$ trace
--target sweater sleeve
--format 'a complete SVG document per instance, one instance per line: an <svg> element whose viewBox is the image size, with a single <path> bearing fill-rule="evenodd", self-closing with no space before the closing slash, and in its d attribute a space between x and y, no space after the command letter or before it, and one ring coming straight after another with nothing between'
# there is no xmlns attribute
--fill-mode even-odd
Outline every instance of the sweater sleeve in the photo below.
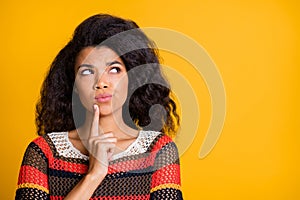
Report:
<svg viewBox="0 0 300 200"><path fill-rule="evenodd" d="M157 153L156 154L154 169L155 170L152 176L151 188L150 195L150 199L155 200L165 200L170 199L175 200L179 200L183 199L182 194L180 187L181 187L180 172L180 167L178 151L175 143L167 136L163 135L156 143L154 149Z"/></svg>
<svg viewBox="0 0 300 200"><path fill-rule="evenodd" d="M29 144L24 155L18 178L18 184L15 199L18 200L45 199L49 199L49 193L47 169L48 167L48 160L46 156L40 146L44 143L44 146L47 145L43 138L39 136L39 138Z"/></svg>

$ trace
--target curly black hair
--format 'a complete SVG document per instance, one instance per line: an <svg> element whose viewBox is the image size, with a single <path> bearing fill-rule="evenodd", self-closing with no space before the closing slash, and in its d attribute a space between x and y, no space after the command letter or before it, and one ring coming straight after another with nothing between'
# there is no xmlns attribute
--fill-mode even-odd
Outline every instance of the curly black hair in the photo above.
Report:
<svg viewBox="0 0 300 200"><path fill-rule="evenodd" d="M97 14L83 21L75 30L72 38L68 43L58 54L52 63L41 88L40 98L36 105L36 121L37 131L40 136L47 133L73 130L84 122L85 116L78 117L74 116L74 112L85 113L82 105L77 94L73 92L75 77L74 67L76 58L79 52L86 47L102 45L110 48L118 54L124 63L128 74L128 95L125 103L123 106L123 118L126 124L134 129L141 128L145 130L154 130L163 132L170 136L175 136L180 121L176 108L176 104L172 97L172 93L169 85L162 73L157 49L154 43L139 28L135 22L106 14Z"/></svg>

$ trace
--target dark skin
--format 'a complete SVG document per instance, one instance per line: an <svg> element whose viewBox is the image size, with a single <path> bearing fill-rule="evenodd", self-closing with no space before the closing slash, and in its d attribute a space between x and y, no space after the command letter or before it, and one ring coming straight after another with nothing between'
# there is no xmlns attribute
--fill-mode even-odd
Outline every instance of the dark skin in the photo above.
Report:
<svg viewBox="0 0 300 200"><path fill-rule="evenodd" d="M122 107L127 96L128 78L126 69L124 64L115 52L106 47L87 47L80 52L76 60L75 68L76 78L75 82L76 90L82 103L86 109L86 119L83 126L69 132L69 139L75 148L85 155L89 156L89 170L85 176L72 190L64 199L79 199L81 200L90 198L100 183L102 182L108 171L108 164L113 155L117 154L123 151L137 139L138 135L138 130L132 129L124 123L122 116Z"/></svg>

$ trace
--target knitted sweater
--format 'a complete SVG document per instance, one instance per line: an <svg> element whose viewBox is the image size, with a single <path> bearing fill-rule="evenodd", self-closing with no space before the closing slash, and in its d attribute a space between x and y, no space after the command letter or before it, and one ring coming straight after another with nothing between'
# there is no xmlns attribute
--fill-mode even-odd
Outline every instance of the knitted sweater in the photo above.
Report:
<svg viewBox="0 0 300 200"><path fill-rule="evenodd" d="M138 138L125 151L115 155L113 157L109 164L108 173L96 190L90 199L113 199L117 200L130 199L156 199L160 200L175 199L182 199L182 194L180 188L180 170L178 152L175 143L167 136L159 132L147 131L140 131ZM54 200L63 199L85 175L88 169L88 157L77 150L68 139L68 132L61 132L48 134L39 137L29 144L24 155L18 179L18 187L16 193L15 199L49 199Z"/></svg>

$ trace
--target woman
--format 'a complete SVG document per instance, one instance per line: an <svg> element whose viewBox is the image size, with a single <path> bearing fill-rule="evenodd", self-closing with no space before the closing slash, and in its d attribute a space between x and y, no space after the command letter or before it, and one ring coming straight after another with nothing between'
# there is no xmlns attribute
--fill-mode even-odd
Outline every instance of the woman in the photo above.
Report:
<svg viewBox="0 0 300 200"><path fill-rule="evenodd" d="M20 171L16 199L182 199L180 188L180 174L179 159L176 145L169 136L173 136L179 124L179 117L176 111L176 105L171 97L171 92L165 79L162 75L155 46L138 27L133 21L103 14L90 17L83 22L77 27L71 40L59 53L54 60L42 86L40 99L37 104L36 121L39 137L30 143L25 153Z"/></svg>

